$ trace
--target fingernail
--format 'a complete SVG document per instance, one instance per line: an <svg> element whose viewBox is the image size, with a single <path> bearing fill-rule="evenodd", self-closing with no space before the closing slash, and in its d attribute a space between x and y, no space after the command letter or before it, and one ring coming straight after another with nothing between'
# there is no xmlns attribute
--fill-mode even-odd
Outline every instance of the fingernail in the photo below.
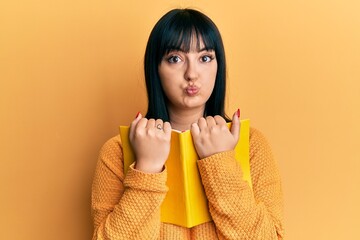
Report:
<svg viewBox="0 0 360 240"><path fill-rule="evenodd" d="M238 118L240 118L240 109L238 107L237 114Z"/></svg>
<svg viewBox="0 0 360 240"><path fill-rule="evenodd" d="M140 112L140 110L136 115L135 119L139 116Z"/></svg>

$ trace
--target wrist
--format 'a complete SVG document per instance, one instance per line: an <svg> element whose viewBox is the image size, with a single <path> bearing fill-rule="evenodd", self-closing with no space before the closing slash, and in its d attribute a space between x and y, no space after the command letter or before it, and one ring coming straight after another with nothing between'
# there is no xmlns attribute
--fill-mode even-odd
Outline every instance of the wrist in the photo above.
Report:
<svg viewBox="0 0 360 240"><path fill-rule="evenodd" d="M155 163L150 164L144 163L141 161L137 161L135 164L134 168L139 171L146 173L159 173L163 171L164 169L164 165L162 164L153 164Z"/></svg>

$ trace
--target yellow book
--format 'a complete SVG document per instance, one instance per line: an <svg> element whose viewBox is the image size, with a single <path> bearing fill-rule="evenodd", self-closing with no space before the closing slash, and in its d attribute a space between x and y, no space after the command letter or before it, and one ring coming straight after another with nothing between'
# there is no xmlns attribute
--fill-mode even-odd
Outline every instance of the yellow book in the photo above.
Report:
<svg viewBox="0 0 360 240"><path fill-rule="evenodd" d="M165 165L168 173L167 184L169 190L161 206L161 221L189 228L212 220L208 208L207 200L201 180L197 165L198 156L194 147L190 131L180 132L173 130L171 137L171 144L170 153ZM250 186L252 186L251 182L249 158L249 120L241 120L240 140L235 148L236 158L242 167L244 180L248 181ZM123 150L124 162L124 172L126 173L130 165L136 160L129 141L129 126L120 126L120 132ZM228 123L228 127L230 128L231 123Z"/></svg>

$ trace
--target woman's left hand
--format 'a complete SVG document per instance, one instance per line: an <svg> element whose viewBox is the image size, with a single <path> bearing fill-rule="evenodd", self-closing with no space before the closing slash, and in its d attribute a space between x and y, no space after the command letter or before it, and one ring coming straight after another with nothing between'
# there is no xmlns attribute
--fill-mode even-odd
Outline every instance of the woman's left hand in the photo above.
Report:
<svg viewBox="0 0 360 240"><path fill-rule="evenodd" d="M233 114L231 129L229 130L226 124L225 119L218 115L214 117L209 116L205 118L200 118L197 123L193 123L191 126L191 132L196 151L201 159L217 153L232 150L234 149L239 139L240 120L239 119L239 110Z"/></svg>

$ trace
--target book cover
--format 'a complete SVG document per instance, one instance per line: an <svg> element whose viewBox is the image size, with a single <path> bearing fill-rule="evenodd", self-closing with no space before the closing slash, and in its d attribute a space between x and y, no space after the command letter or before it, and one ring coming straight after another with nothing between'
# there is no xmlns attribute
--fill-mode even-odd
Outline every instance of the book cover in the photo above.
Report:
<svg viewBox="0 0 360 240"><path fill-rule="evenodd" d="M207 199L203 188L199 171L197 165L198 156L194 147L190 131L181 132L173 130L171 134L171 144L169 156L165 164L168 172L167 183L169 190L161 206L161 221L189 228L212 220L208 208ZM249 133L250 125L249 120L241 120L240 138L235 148L235 155L236 159L240 164L243 170L243 179L249 182L249 185L252 186L250 173L249 154ZM120 134L122 143L124 160L124 172L126 173L130 165L136 160L129 141L129 126L120 126ZM232 123L228 123L229 129Z"/></svg>

